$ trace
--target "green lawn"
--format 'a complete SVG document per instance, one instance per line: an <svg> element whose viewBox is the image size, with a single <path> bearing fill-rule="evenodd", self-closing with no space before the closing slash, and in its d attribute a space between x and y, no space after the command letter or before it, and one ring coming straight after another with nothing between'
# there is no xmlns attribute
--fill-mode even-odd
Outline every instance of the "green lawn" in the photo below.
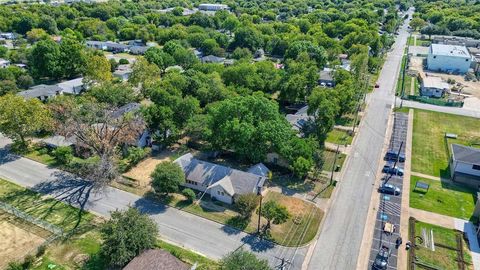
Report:
<svg viewBox="0 0 480 270"><path fill-rule="evenodd" d="M414 114L413 133L412 156L412 171L426 174L434 176L440 176L449 177L449 171L448 164L450 156L450 144L453 143L468 145L474 145L480 142L480 119L449 114L415 109ZM445 133L454 133L458 135L458 139L445 139Z"/></svg>
<svg viewBox="0 0 480 270"><path fill-rule="evenodd" d="M401 95L402 91L402 77L403 71L405 67L406 57L406 55L405 54L402 58L401 67L399 71L399 75L397 80L396 91L396 95L399 96ZM407 82L410 83L407 79L408 77L406 73L405 72L406 77L405 78L405 91L408 95L409 92L409 88L406 87Z"/></svg>
<svg viewBox="0 0 480 270"><path fill-rule="evenodd" d="M58 165L54 157L48 153L46 148L38 147L39 146L34 146L34 148L29 153L25 154L25 157L49 166L56 166Z"/></svg>
<svg viewBox="0 0 480 270"><path fill-rule="evenodd" d="M323 154L324 156L324 162L321 167L320 170L325 171L331 171L332 169L335 158L335 152L326 150ZM341 167L342 167L346 157L346 155L342 153L338 153L337 155L337 159L335 164L340 166Z"/></svg>
<svg viewBox="0 0 480 270"><path fill-rule="evenodd" d="M469 220L473 214L476 198L476 191L450 182L443 182L436 180L424 179L412 175L410 183L410 207L419 209L444 215ZM430 187L427 193L418 189L414 191L415 185L417 181L425 182L430 185Z"/></svg>
<svg viewBox="0 0 480 270"><path fill-rule="evenodd" d="M0 179L0 201L1 201L19 209L24 212L36 218L42 219L67 231L74 229L76 227L88 226L93 219L93 215L51 198L45 198L40 194L29 190L2 179Z"/></svg>
<svg viewBox="0 0 480 270"><path fill-rule="evenodd" d="M347 131L335 129L334 129L330 132L329 132L327 137L326 142L343 145L352 143L353 137L348 134Z"/></svg>
<svg viewBox="0 0 480 270"><path fill-rule="evenodd" d="M435 266L440 269L458 269L457 258L457 251L435 246L435 252L425 247L417 238L417 248L415 249L415 253L417 260L432 266ZM433 232L434 242L451 247L456 248L456 235L462 232L456 231L446 228L418 221L415 224L415 235L422 238L422 229L426 229L427 234L432 230ZM471 255L466 246L465 242L463 242L464 250L464 260L469 264L471 264Z"/></svg>

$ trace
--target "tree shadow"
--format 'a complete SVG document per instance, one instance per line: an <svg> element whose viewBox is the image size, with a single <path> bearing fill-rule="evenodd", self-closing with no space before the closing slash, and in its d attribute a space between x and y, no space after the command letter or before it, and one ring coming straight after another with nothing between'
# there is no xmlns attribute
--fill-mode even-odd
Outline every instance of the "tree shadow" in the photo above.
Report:
<svg viewBox="0 0 480 270"><path fill-rule="evenodd" d="M100 192L103 190L96 187L92 181L88 181L64 172L58 171L52 174L54 178L53 180L40 183L31 188L32 190L40 193L49 195L54 199L52 204L44 215L44 217L48 216L54 211L56 206L61 202L66 203L79 209L77 213L76 222L71 231L75 231L81 223L86 207L92 193L93 192ZM69 217L68 215L64 217L64 221Z"/></svg>
<svg viewBox="0 0 480 270"><path fill-rule="evenodd" d="M15 154L11 153L9 149L10 149L10 144L0 148L0 165L2 165L20 159L20 156Z"/></svg>
<svg viewBox="0 0 480 270"><path fill-rule="evenodd" d="M274 243L268 240L259 238L258 236L251 234L247 234L246 236L241 239L241 241L245 244L249 245L252 251L257 252L263 252L267 250L271 249L275 247Z"/></svg>
<svg viewBox="0 0 480 270"><path fill-rule="evenodd" d="M163 213L166 211L167 207L165 204L156 202L152 200L147 197L142 197L134 202L133 207L137 209L142 213L151 215Z"/></svg>

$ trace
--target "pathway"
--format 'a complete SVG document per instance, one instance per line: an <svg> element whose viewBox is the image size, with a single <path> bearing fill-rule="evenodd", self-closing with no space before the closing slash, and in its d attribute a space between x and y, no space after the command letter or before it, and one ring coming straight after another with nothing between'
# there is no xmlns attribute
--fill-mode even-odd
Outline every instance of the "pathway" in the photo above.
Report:
<svg viewBox="0 0 480 270"><path fill-rule="evenodd" d="M405 107L409 107L411 108L427 110L439 112L452 114L466 116L471 117L480 118L480 111L472 110L464 108L453 107L439 106L412 101L408 100L403 100L403 104L401 99L397 99L396 104L397 108L402 103L404 108Z"/></svg>

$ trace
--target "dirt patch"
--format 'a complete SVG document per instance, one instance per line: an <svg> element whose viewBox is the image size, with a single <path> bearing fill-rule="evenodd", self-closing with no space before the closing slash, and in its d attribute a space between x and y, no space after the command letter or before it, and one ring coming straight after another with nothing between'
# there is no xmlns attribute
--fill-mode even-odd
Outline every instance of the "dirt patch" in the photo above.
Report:
<svg viewBox="0 0 480 270"><path fill-rule="evenodd" d="M21 227L14 223L4 218L4 215L1 215L0 226L0 259L0 269L4 269L8 264L9 262L13 261L22 260L23 257L43 243L45 239L34 233Z"/></svg>

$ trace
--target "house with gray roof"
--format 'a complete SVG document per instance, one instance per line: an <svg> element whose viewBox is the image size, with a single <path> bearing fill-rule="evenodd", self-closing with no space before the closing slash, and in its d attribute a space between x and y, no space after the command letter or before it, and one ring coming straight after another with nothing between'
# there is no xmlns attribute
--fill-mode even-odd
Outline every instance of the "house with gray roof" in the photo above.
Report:
<svg viewBox="0 0 480 270"><path fill-rule="evenodd" d="M114 118L119 118L123 116L128 113L135 113L139 112L141 108L141 104L139 103L132 102L124 105L112 112L111 116ZM148 147L152 146L152 140L151 135L148 129L145 128L142 130L137 135L136 147ZM139 121L143 124L145 123L144 122L143 118L139 118L138 122Z"/></svg>
<svg viewBox="0 0 480 270"><path fill-rule="evenodd" d="M464 184L477 189L480 187L480 149L462 145L456 144L452 144L451 148L450 169L452 181Z"/></svg>
<svg viewBox="0 0 480 270"><path fill-rule="evenodd" d="M259 189L263 192L263 187L267 178L262 171L257 168L251 168L251 173L204 161L194 158L192 154L188 153L173 161L180 166L185 173L186 181L184 185L186 187L209 194L211 198L229 204L233 204L237 196L250 193L257 193Z"/></svg>
<svg viewBox="0 0 480 270"><path fill-rule="evenodd" d="M82 91L86 90L86 87L84 83L83 82L83 77L79 77L81 78L78 78L62 82L57 84L61 89L62 87L62 92L68 94L72 94L77 95L81 93Z"/></svg>
<svg viewBox="0 0 480 270"><path fill-rule="evenodd" d="M313 122L314 118L313 116L309 115L308 114L308 105L303 107L302 107L294 114L288 114L286 115L286 119L290 124L295 131L298 131L298 136L303 136L303 132L311 126Z"/></svg>
<svg viewBox="0 0 480 270"><path fill-rule="evenodd" d="M209 55L201 58L202 63L216 63L223 64L225 62L225 58L223 57L218 57L213 55Z"/></svg>
<svg viewBox="0 0 480 270"><path fill-rule="evenodd" d="M60 95L63 93L63 89L57 85L47 85L42 84L31 87L27 90L19 92L17 95L21 96L27 99L37 98L42 101L45 101L50 98L53 97Z"/></svg>

